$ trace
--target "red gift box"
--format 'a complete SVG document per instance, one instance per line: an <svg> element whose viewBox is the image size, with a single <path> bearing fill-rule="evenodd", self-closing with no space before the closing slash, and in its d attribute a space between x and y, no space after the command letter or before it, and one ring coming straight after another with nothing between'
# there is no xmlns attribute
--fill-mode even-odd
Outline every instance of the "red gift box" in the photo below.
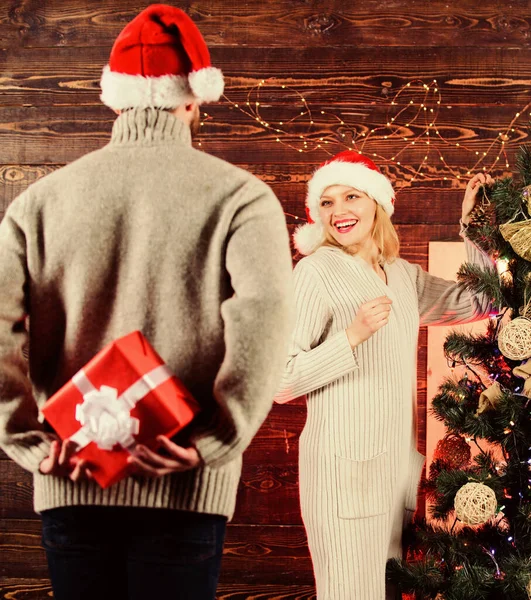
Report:
<svg viewBox="0 0 531 600"><path fill-rule="evenodd" d="M172 436L190 423L199 410L198 404L185 387L169 370L140 331L136 331L109 344L90 361L67 383L46 402L42 409L43 415L62 440L69 438L78 443L79 449L76 455L90 464L94 478L102 488L107 488L127 475L129 466L127 460L130 455L129 449L138 443L154 450L161 446L155 439L160 435Z"/></svg>

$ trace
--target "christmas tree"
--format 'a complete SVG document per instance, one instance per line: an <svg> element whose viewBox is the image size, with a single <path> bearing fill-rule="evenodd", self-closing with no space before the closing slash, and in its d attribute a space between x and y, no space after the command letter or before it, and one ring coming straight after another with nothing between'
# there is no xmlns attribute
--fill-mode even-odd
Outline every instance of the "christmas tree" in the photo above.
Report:
<svg viewBox="0 0 531 600"><path fill-rule="evenodd" d="M531 148L525 146L519 150L517 177L498 180L492 187L483 189L481 199L473 211L467 231L468 238L493 259L493 269L483 269L471 264L462 265L457 280L474 294L486 294L492 301L493 313L483 335L453 332L446 338L444 350L451 366L459 366L460 375L447 378L439 388L431 408L436 418L445 423L448 433L438 444L427 477L421 486L427 497L431 520L417 519L405 534L405 561L393 560L388 563L388 580L397 585L404 598L447 600L531 600L531 261ZM478 453L472 458L471 446Z"/></svg>

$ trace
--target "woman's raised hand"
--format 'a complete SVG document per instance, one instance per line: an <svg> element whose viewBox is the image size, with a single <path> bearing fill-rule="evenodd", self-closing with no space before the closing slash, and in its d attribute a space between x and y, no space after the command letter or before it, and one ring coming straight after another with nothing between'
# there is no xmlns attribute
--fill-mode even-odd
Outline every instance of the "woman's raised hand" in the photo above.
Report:
<svg viewBox="0 0 531 600"><path fill-rule="evenodd" d="M350 326L346 330L348 339L351 346L353 348L370 338L373 334L388 323L391 309L392 300L386 296L380 296L361 305L358 310L356 315Z"/></svg>
<svg viewBox="0 0 531 600"><path fill-rule="evenodd" d="M489 173L479 173L473 176L468 183L466 188L462 205L462 216L461 220L464 225L467 225L469 221L469 217L477 201L477 194L482 186L494 184L494 180Z"/></svg>

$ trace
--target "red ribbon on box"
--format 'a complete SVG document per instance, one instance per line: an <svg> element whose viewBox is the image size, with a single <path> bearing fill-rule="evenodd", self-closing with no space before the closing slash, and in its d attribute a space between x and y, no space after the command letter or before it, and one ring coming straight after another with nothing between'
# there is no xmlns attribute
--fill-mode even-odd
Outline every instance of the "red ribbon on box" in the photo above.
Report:
<svg viewBox="0 0 531 600"><path fill-rule="evenodd" d="M127 475L130 450L139 442L155 450L159 445L155 438L161 434L170 437L189 424L199 410L199 406L185 387L171 372L140 332L136 331L111 343L101 351L45 404L42 410L43 415L63 440L70 439L78 444L77 456L90 463L95 480L105 489Z"/></svg>

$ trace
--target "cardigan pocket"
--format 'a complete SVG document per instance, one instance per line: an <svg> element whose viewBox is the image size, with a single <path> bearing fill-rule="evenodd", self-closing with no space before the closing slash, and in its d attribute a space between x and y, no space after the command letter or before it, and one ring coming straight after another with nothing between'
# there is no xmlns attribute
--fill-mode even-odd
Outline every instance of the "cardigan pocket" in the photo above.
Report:
<svg viewBox="0 0 531 600"><path fill-rule="evenodd" d="M391 507L391 491L390 458L386 450L370 459L359 461L335 455L337 482L338 517L344 519L354 519L370 517L388 513Z"/></svg>

